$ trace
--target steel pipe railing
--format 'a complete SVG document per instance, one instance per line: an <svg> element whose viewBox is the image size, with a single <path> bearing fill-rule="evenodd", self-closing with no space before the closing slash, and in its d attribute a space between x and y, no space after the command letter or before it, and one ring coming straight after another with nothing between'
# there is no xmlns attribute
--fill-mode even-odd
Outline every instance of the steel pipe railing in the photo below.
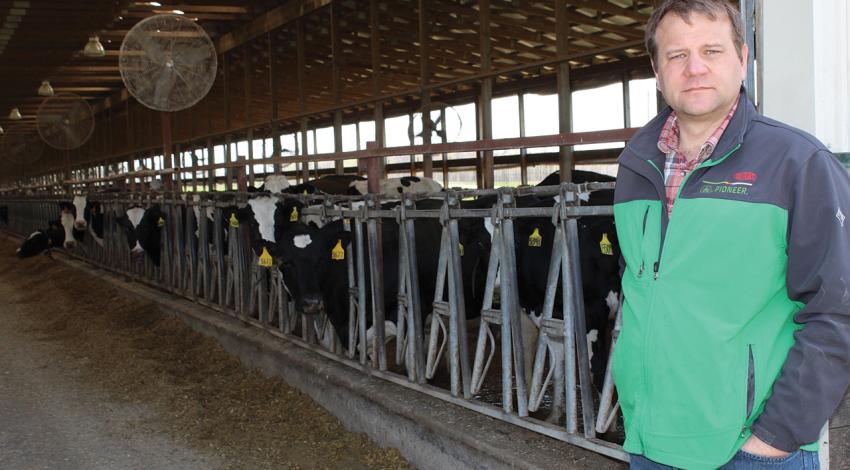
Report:
<svg viewBox="0 0 850 470"><path fill-rule="evenodd" d="M473 397L482 391L498 345L501 356L501 411L487 413L540 432L625 460L627 456L618 446L598 440L595 433L610 429L618 411L609 369L606 373L599 411L594 407L585 323L576 217L612 215L612 207L576 205L581 193L613 188L613 183L565 184L552 187L490 190L451 191L428 195L404 195L396 210L381 208L382 197L374 196L335 196L275 195L280 198L296 198L310 205L300 213L330 219L343 218L354 236L346 252L349 283L349 326L347 350L331 347L324 355L421 391L440 363L440 341L450 365L449 391L441 397L479 411L490 406ZM181 197L180 193L135 194L113 193L89 194L89 198L101 202L104 220L103 246L90 239L68 254L139 283L154 286L236 318L311 349L322 350L316 342L329 332L327 319L298 313L288 294L278 266L258 266L258 253L252 253L249 227L224 220L225 207L246 205L248 193L193 193L194 197ZM513 221L531 217L547 217L556 227L537 349L527 379L523 340L524 323L518 292ZM470 316L480 317L477 338L467 338L464 287L460 242L459 221L489 217L494 227L481 311ZM161 266L131 258L131 248L118 221L132 206L151 207L155 204L161 208ZM399 307L392 314L397 325L396 369L388 368L385 323L383 249L380 226L397 223L398 235ZM8 206L9 222L4 230L24 237L59 217L58 203L71 197L0 197L0 206ZM422 305L415 221L427 219L439 224L441 236L434 306ZM528 416L538 410L546 393L551 393L556 407L566 405L556 418L566 420L560 428ZM527 196L556 196L560 197L551 207L516 207L517 198ZM492 208L470 209L459 206L462 199L490 196L496 200ZM564 321L552 318L557 288L561 287ZM416 209L417 202L426 197L441 198L440 209ZM376 337L370 352L366 347L367 315L371 315ZM433 311L430 333L423 331L425 311ZM474 351L468 351L470 339L475 343ZM206 217L210 207L214 218ZM301 337L294 334L301 325Z"/></svg>

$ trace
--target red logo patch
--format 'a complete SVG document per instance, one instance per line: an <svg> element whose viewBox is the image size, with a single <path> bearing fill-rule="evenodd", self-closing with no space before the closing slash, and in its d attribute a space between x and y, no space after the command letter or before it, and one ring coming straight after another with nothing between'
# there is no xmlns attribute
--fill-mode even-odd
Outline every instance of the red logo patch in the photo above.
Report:
<svg viewBox="0 0 850 470"><path fill-rule="evenodd" d="M734 178L739 181L746 181L755 182L757 178L757 174L754 172L737 172L739 173L735 173Z"/></svg>

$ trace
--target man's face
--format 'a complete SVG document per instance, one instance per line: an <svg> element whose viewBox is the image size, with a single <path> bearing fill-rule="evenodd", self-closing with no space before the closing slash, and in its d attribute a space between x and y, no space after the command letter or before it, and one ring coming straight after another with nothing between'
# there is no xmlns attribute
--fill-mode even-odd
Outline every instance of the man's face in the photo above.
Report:
<svg viewBox="0 0 850 470"><path fill-rule="evenodd" d="M739 58L732 39L732 24L725 15L719 15L715 21L699 13L691 13L690 25L676 14L668 14L660 22L656 31L657 55L655 66L657 84L666 101L682 120L712 122L721 120L737 98L742 80L746 77L747 49L745 44Z"/></svg>

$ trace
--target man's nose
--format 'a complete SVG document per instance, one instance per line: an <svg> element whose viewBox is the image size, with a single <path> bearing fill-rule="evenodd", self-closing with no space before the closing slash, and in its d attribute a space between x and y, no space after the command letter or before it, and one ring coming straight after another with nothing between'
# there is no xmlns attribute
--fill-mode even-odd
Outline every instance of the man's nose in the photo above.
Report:
<svg viewBox="0 0 850 470"><path fill-rule="evenodd" d="M703 57L698 54L694 54L689 56L687 60L686 69L686 73L692 76L701 75L707 72L708 68L706 63Z"/></svg>

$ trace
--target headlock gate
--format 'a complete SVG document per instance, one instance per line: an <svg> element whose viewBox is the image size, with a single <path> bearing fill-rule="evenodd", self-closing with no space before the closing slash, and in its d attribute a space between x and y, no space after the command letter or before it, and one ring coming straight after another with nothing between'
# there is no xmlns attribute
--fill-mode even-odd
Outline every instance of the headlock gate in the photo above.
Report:
<svg viewBox="0 0 850 470"><path fill-rule="evenodd" d="M349 317L346 348L329 333L330 325L325 315L306 315L296 309L279 268L280 260L252 250L250 227L225 212L234 206L243 207L258 193L232 193L87 194L88 199L102 204L104 225L102 245L87 234L83 243L68 253L100 268L188 299L371 374L485 414L627 462L628 458L619 445L597 438L616 423L617 408L609 361L601 391L596 398L591 377L580 266L577 217L613 215L612 206L584 206L579 203L581 193L613 188L613 183L562 184L558 186L490 190L448 191L426 195L403 194L396 207L386 207L386 200L371 194L363 196L273 195L281 201L291 197L305 205L299 216L325 221L342 219L353 236L343 254L347 265ZM520 306L514 223L527 217L548 218L555 230L536 349L526 358L527 320ZM481 315L467 315L464 299L463 250L458 224L465 219L488 219L493 226ZM23 237L57 219L59 203L73 197L2 197L0 206L8 206L9 231ZM415 222L424 218L439 221L440 237L433 307L430 325L424 320ZM160 229L160 266L147 257L133 253L119 221L130 207L160 208L156 222ZM382 232L387 223L398 226L398 309L385 312ZM528 196L555 196L553 206L519 208L518 199ZM490 401L478 398L489 385L486 379L497 374L493 361L499 358L501 386L492 386ZM448 391L430 383L443 362L448 362ZM396 342L388 364L386 318L394 322ZM547 420L528 417L546 403L548 397L556 414ZM565 321L552 316L560 292ZM618 335L621 314L618 310L612 332L611 351ZM493 202L484 208L461 203L476 198ZM367 338L367 319L371 317L375 340ZM416 209L420 200L433 199L428 209ZM468 317L477 317L478 326L467 329Z"/></svg>

